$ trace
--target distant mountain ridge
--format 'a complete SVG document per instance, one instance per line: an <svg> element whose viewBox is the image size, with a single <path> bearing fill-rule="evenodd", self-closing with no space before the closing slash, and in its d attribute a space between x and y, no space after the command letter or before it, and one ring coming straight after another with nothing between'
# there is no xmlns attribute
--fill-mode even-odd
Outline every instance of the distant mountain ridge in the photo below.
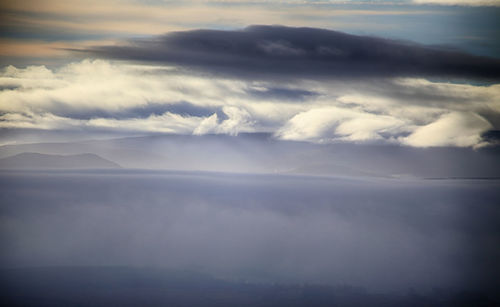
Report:
<svg viewBox="0 0 500 307"><path fill-rule="evenodd" d="M0 169L25 169L23 170L32 169L91 169L120 168L119 164L103 158L95 154L89 153L70 155L61 155L45 154L30 152L24 152L12 156L0 159Z"/></svg>
<svg viewBox="0 0 500 307"><path fill-rule="evenodd" d="M409 178L500 178L500 146L487 147L478 149L450 147L417 148L392 144L365 144L343 143L321 144L281 140L275 138L269 134L261 133L241 134L237 136L221 135L162 135L52 143L13 144L0 146L0 159L26 152L36 152L53 155L74 155L86 152L109 158L124 168L160 170L285 174L336 176Z"/></svg>

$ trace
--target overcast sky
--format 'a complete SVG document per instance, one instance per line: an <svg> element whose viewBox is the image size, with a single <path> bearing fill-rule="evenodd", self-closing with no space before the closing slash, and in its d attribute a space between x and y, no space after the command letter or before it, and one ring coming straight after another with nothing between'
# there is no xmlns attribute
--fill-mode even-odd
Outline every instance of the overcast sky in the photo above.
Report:
<svg viewBox="0 0 500 307"><path fill-rule="evenodd" d="M128 134L168 133L201 135L210 133L236 135L242 132L268 132L278 139L323 143L340 142L396 144L415 147L450 146L479 148L496 143L495 132L500 126L500 32L500 1L435 0L395 1L61 1L52 0L33 1L1 1L0 64L0 126L3 132L16 130L105 132Z"/></svg>

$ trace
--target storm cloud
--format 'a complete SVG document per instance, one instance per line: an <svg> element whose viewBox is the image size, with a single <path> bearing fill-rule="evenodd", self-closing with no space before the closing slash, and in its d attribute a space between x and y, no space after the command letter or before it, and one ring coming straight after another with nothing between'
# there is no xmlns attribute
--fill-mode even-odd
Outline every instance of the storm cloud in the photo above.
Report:
<svg viewBox="0 0 500 307"><path fill-rule="evenodd" d="M394 77L399 76L408 77L478 78L496 80L500 78L500 60L467 54L459 51L441 47L420 45L405 41L399 41L367 36L357 36L335 31L313 28L299 28L280 26L262 26L258 25L235 31L207 30L197 30L173 32L160 36L133 40L123 45L103 46L77 50L94 56L107 58L165 63L169 65L188 67L218 74L263 78L290 77L321 79L334 78Z"/></svg>

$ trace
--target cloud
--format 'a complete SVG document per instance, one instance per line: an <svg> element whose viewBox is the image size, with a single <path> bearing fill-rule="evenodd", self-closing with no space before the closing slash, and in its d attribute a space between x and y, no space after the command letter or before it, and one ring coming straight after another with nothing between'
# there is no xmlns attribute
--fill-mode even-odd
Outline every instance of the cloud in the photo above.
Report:
<svg viewBox="0 0 500 307"><path fill-rule="evenodd" d="M16 128L29 129L54 130L77 130L81 129L98 130L117 130L125 132L148 132L177 133L191 133L203 119L199 117L186 117L167 112L161 115L152 115L146 118L112 119L114 118L93 118L86 120L57 116L51 113L43 113L39 114L35 113L8 113L0 115L0 128L8 128L12 129Z"/></svg>
<svg viewBox="0 0 500 307"><path fill-rule="evenodd" d="M233 135L237 134L240 130L248 131L250 127L254 124L253 120L251 119L251 115L245 110L237 107L231 106L227 106L223 108L224 113L228 116L228 119L222 122L220 126L217 128L217 132L229 134Z"/></svg>
<svg viewBox="0 0 500 307"><path fill-rule="evenodd" d="M317 142L367 142L398 143L410 146L477 146L486 142L497 142L488 137L483 140L482 136L493 130L500 130L500 85L476 85L431 81L421 78L300 80L267 80L229 79L183 71L172 67L140 65L102 60L83 60L54 69L43 66L30 66L26 68L6 67L0 74L0 127L7 129L29 129L124 133L224 134L235 135L242 132L266 132L283 139Z"/></svg>
<svg viewBox="0 0 500 307"><path fill-rule="evenodd" d="M384 5L372 5L381 2L351 1L225 1L186 1L70 0L63 2L55 0L29 0L17 1L5 0L0 2L0 26L3 30L0 40L0 54L4 56L0 61L2 65L17 64L24 65L55 63L59 64L80 59L77 55L71 54L66 50L85 48L96 45L113 45L115 41L133 37L145 37L169 32L203 28L222 29L238 29L253 24L276 24L299 27L305 26L343 31L350 33L365 34L412 40L427 44L450 44L477 54L496 56L499 50L495 34L491 29L496 25L497 15L490 7L469 11L467 7L418 5L408 0L392 2L384 1ZM468 21L468 27L456 27L463 19Z"/></svg>
<svg viewBox="0 0 500 307"><path fill-rule="evenodd" d="M500 60L470 55L462 52L373 37L352 35L340 32L313 28L296 28L280 26L251 26L239 31L201 30L174 32L157 37L138 39L122 45L104 46L77 50L94 56L118 59L163 63L170 65L199 69L210 73L241 77L264 78L309 78L313 79L334 78L353 78L409 76L413 77L474 78L499 80L500 76Z"/></svg>
<svg viewBox="0 0 500 307"><path fill-rule="evenodd" d="M201 121L199 125L194 129L193 134L196 135L201 135L205 134L212 133L216 130L218 123L218 117L216 113L214 113L214 114L208 117Z"/></svg>
<svg viewBox="0 0 500 307"><path fill-rule="evenodd" d="M105 61L98 60L94 61L85 60L81 62L68 64L58 69L51 70L43 66L30 66L24 69L11 66L5 68L0 77L0 84L5 90L1 92L0 109L4 112L48 112L67 117L81 118L104 117L146 117L152 114L158 115L168 111L182 115L199 116L206 116L219 111L221 105L220 98L223 94L233 91L242 91L238 82L213 81L195 76L184 76L180 79L173 70L170 74L168 69L159 69L155 67L127 65L118 65ZM190 99L195 99L198 103L189 103Z"/></svg>
<svg viewBox="0 0 500 307"><path fill-rule="evenodd" d="M390 132L397 133L403 130L405 122L390 116L373 114L365 112L334 107L327 107L325 108L318 108L303 112L298 114L288 121L276 134L280 138L288 140L314 141L319 142L327 142L333 140L362 141L383 139L381 134L385 132Z"/></svg>
<svg viewBox="0 0 500 307"><path fill-rule="evenodd" d="M218 119L219 119L216 113L206 118L193 130L193 134L198 135L206 134L211 133L222 134L237 135L241 131L251 131L253 130L252 126L256 123L252 119L250 114L246 110L239 108L231 106L226 106L222 108L224 113L228 118L219 123Z"/></svg>
<svg viewBox="0 0 500 307"><path fill-rule="evenodd" d="M403 138L403 142L412 146L422 147L439 146L455 146L464 147L476 145L480 145L481 137L482 134L492 128L491 124L479 115L473 113L453 112L443 116L437 120L427 125L419 127L408 137Z"/></svg>

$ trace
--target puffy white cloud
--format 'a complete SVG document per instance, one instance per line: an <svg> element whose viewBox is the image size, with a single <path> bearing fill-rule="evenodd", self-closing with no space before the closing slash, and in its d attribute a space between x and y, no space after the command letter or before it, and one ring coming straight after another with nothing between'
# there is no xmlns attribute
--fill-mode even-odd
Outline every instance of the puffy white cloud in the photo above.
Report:
<svg viewBox="0 0 500 307"><path fill-rule="evenodd" d="M403 143L413 146L421 147L442 146L454 146L465 147L469 146L480 145L481 137L482 133L492 128L491 124L479 115L468 112L451 112L443 116L437 120L427 125L419 127L410 135L402 139Z"/></svg>
<svg viewBox="0 0 500 307"><path fill-rule="evenodd" d="M382 138L380 133L387 132L399 132L404 125L403 121L390 116L372 114L361 111L351 110L343 108L333 107L315 108L298 114L288 121L277 133L280 138L291 140L299 140L323 142L337 139L341 140L358 141L376 140Z"/></svg>
<svg viewBox="0 0 500 307"><path fill-rule="evenodd" d="M194 129L193 134L200 135L210 133L214 133L236 135L241 131L245 131L250 132L254 130L252 126L256 123L252 119L251 115L246 110L232 106L225 106L222 110L228 118L219 123L218 117L216 113L206 118Z"/></svg>
<svg viewBox="0 0 500 307"><path fill-rule="evenodd" d="M228 119L224 120L217 129L217 132L229 134L233 135L237 135L241 131L245 131L250 129L254 123L254 122L251 118L250 114L245 110L237 107L231 106L224 106L223 111L228 117Z"/></svg>

